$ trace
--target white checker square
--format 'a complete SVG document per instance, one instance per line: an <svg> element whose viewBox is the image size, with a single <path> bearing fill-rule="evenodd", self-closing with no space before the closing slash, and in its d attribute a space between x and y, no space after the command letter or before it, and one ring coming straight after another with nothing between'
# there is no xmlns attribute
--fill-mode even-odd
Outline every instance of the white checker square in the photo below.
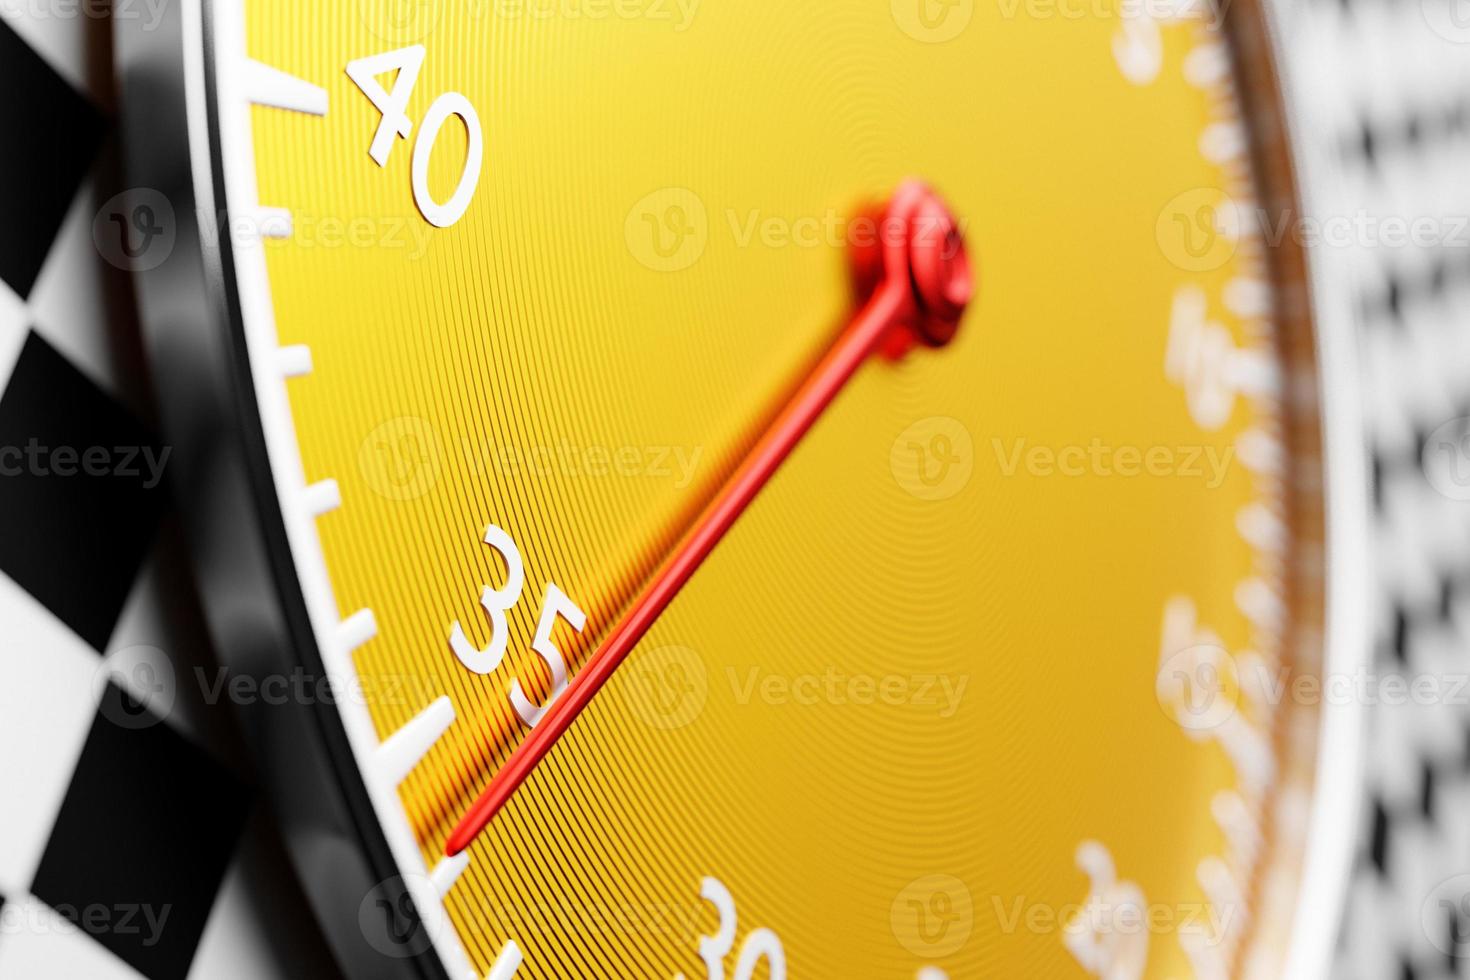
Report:
<svg viewBox="0 0 1470 980"><path fill-rule="evenodd" d="M159 550L156 546L139 571L107 646L105 656L110 679L193 741L199 741L199 714L205 708L200 701L202 695L193 683L193 664L179 660L178 651L181 641L175 630L177 617L170 617L168 597L159 575Z"/></svg>
<svg viewBox="0 0 1470 980"><path fill-rule="evenodd" d="M8 788L0 816L0 894L15 895L28 891L95 715L98 700L96 679L101 660L90 647L8 577L0 575L0 619L6 626L0 633L0 669L7 680L0 688L0 733L5 747L0 753L0 784Z"/></svg>
<svg viewBox="0 0 1470 980"><path fill-rule="evenodd" d="M111 314L107 307L107 269L93 241L93 223L96 216L95 179L89 176L76 191L28 299L33 328L103 389L115 395L121 394L114 342L115 322L123 318Z"/></svg>
<svg viewBox="0 0 1470 980"><path fill-rule="evenodd" d="M190 969L190 980L253 980L280 975L281 970L273 954L273 937L262 920L258 896L251 898L238 859L231 867L222 884Z"/></svg>
<svg viewBox="0 0 1470 980"><path fill-rule="evenodd" d="M24 302L4 281L0 279L0 392L2 392L9 379L28 333L29 323L29 312Z"/></svg>

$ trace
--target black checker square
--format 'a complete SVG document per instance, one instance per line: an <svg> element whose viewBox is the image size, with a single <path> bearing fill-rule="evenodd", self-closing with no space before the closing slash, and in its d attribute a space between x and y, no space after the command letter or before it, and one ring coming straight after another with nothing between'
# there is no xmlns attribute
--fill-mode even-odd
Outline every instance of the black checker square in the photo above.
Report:
<svg viewBox="0 0 1470 980"><path fill-rule="evenodd" d="M8 385L0 396L0 568L100 652L105 648L143 561L155 541L165 505L162 471L168 459L147 429L33 331L27 337Z"/></svg>
<svg viewBox="0 0 1470 980"><path fill-rule="evenodd" d="M23 298L28 296L40 272L64 216L98 152L106 127L105 119L91 103L60 76L6 24L0 20L0 91L5 92L5 136L0 141L0 215L5 223L0 238L0 277Z"/></svg>
<svg viewBox="0 0 1470 980"><path fill-rule="evenodd" d="M118 687L108 684L30 891L149 980L185 980L227 868L239 845L253 794L233 773L165 722L140 716L136 704Z"/></svg>

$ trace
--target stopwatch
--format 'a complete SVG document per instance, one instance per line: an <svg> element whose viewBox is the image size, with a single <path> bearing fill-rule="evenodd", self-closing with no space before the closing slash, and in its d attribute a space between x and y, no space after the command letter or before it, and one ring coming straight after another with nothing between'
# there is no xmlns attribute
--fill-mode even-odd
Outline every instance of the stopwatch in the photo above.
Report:
<svg viewBox="0 0 1470 980"><path fill-rule="evenodd" d="M1324 683L1355 641L1340 626L1339 550L1356 529L1334 510L1335 358L1303 241L1292 123L1265 7L1177 0L463 0L185 1L153 29L117 24L130 176L177 230L170 257L139 274L146 331L210 624L228 667L283 696L241 699L242 719L312 903L349 974L392 977L896 978L1313 976L1324 961L1348 847L1324 823L1347 807L1350 740Z"/></svg>

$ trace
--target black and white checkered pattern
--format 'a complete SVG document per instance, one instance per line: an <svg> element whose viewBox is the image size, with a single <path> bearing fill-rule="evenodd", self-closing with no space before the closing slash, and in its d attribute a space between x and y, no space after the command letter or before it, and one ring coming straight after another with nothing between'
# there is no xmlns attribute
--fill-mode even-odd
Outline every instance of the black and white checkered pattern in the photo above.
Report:
<svg viewBox="0 0 1470 980"><path fill-rule="evenodd" d="M160 472L168 459L148 424L149 400L127 276L103 262L93 240L94 215L115 188L107 23L89 17L87 3L0 5L0 217L0 585L0 980L333 977L336 973L288 872L274 828L254 798L225 704L207 704L203 693L215 678Z"/></svg>
<svg viewBox="0 0 1470 980"><path fill-rule="evenodd" d="M1370 545L1375 600L1372 673L1428 681L1437 694L1423 703L1390 704L1381 696L1368 709L1366 797L1360 819L1357 865L1340 935L1334 980L1433 980L1470 977L1470 958L1457 955L1451 929L1470 937L1470 921L1439 900L1463 898L1463 889L1439 887L1470 871L1470 697L1459 685L1470 672L1470 503L1438 491L1429 477L1436 454L1430 435L1470 412L1470 247L1459 219L1470 215L1470 30L1470 10L1459 0L1296 0L1290 16L1286 47L1315 94L1304 114L1342 177L1331 208L1347 218L1441 218L1439 240L1401 246L1359 240L1344 257L1356 315L1368 444L1374 468L1374 539Z"/></svg>

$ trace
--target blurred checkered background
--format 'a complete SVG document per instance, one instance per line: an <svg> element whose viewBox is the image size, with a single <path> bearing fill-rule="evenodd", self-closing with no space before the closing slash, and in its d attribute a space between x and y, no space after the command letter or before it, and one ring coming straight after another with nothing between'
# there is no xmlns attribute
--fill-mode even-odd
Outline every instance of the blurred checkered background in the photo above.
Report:
<svg viewBox="0 0 1470 980"><path fill-rule="evenodd" d="M1378 702L1368 706L1366 793L1359 812L1356 866L1339 936L1334 978L1346 980L1432 980L1469 975L1470 935L1470 880L1456 880L1470 871L1470 707L1453 686L1470 671L1470 497L1452 467L1462 464L1470 403L1470 232L1454 223L1470 214L1470 4L1454 0L1289 0L1283 17L1289 65L1305 96L1297 115L1330 182L1325 191L1328 211L1375 228L1382 219L1446 218L1439 244L1394 246L1370 237L1318 257L1334 264L1356 322L1366 443L1372 466L1373 528L1368 569L1373 585L1371 676L1433 679L1446 696L1431 704Z"/></svg>
<svg viewBox="0 0 1470 980"><path fill-rule="evenodd" d="M0 2L0 217L0 446L74 447L107 475L59 480L33 474L0 478L0 847L0 980L330 977L337 975L284 860L280 842L259 801L223 705L204 705L200 684L178 682L197 669L215 675L159 464L168 465L150 423L150 400L128 279L98 257L93 218L117 188L118 157L110 50L111 24L85 12L97 5Z"/></svg>

